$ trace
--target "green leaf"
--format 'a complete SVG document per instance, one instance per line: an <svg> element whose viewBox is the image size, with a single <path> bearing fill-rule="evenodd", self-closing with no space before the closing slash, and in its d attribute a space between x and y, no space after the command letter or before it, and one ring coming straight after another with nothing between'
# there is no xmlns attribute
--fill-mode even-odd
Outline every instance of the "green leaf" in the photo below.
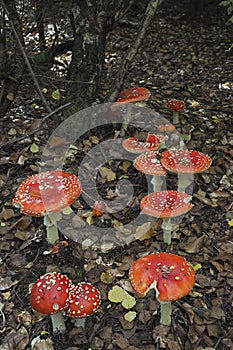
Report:
<svg viewBox="0 0 233 350"><path fill-rule="evenodd" d="M58 88L57 90L53 91L52 94L52 98L55 100L59 100L60 98L60 92Z"/></svg>
<svg viewBox="0 0 233 350"><path fill-rule="evenodd" d="M39 149L38 145L34 143L32 143L32 145L30 147L30 151L33 153L38 153Z"/></svg>

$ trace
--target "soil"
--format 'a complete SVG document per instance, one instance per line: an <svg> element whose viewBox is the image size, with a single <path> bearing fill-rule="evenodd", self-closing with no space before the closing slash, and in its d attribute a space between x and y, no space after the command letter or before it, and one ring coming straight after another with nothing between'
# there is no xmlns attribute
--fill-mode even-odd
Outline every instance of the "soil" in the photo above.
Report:
<svg viewBox="0 0 233 350"><path fill-rule="evenodd" d="M0 245L1 251L0 314L1 323L0 334L1 343L0 350L37 349L73 350L104 349L153 350L158 349L187 350L191 349L226 350L233 348L233 265L233 244L232 240L233 210L232 194L233 118L232 110L233 102L233 58L230 46L233 41L233 26L228 23L223 9L208 2L201 8L190 10L189 1L168 1L161 7L130 70L125 86L145 86L152 92L146 106L172 123L172 114L165 105L171 98L185 100L185 108L180 114L180 122L177 129L188 149L194 149L207 154L212 158L212 165L207 171L194 175L192 199L193 207L180 221L174 221L172 243L168 246L164 243L160 220L145 217L140 225L134 227L130 224L140 213L139 200L148 193L147 178L133 167L131 158L120 159L122 152L113 160L107 160L96 176L96 185L102 200L123 200L129 182L118 185L123 180L130 181L134 190L133 199L125 208L107 212L101 217L91 217L91 205L92 187L87 185L84 192L71 208L76 214L71 226L65 226L59 242L51 248L46 241L43 219L23 215L11 203L19 183L42 168L41 157L52 130L57 127L57 120L48 118L42 122L47 112L41 107L31 110L36 97L25 87L8 115L0 120L1 139L0 152ZM196 283L190 294L172 304L172 322L171 327L160 325L160 308L153 289L143 298L136 297L128 282L128 272L132 262L143 255L158 251L165 251L184 256L196 269ZM75 320L66 317L66 332L53 335L50 316L36 314L29 305L29 287L40 276L49 271L58 271L67 275L75 283L86 280L94 284L100 291L102 302L97 311L86 319L85 328L75 327ZM65 170L77 174L81 162L94 146L115 137L120 128L120 124L111 124L90 130L76 141L64 165ZM133 39L136 32L135 21L143 15L139 12L113 31L109 39L109 55L106 61L106 77L120 65L121 55ZM109 301L109 291L116 285L123 288L136 299L136 304L129 309L119 302ZM167 174L167 185L169 189L176 189L177 175ZM65 139L55 139L52 153L59 159L59 146L64 145ZM97 233L100 228L110 230L101 244L97 244L99 238ZM136 317L131 322L124 318L128 311L136 311ZM138 128L129 127L126 136L133 136ZM120 230L121 225L130 225L128 231ZM91 244L82 244L87 237L91 240ZM90 165L91 173L95 167L94 159ZM86 227L82 222L89 222L90 232ZM103 86L102 97L107 86Z"/></svg>

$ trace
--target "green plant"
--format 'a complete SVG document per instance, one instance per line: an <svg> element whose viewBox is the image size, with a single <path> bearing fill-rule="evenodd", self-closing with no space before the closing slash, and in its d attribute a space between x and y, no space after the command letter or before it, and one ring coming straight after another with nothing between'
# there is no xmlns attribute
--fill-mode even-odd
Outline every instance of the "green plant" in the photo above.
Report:
<svg viewBox="0 0 233 350"><path fill-rule="evenodd" d="M220 7L221 6L227 7L226 8L228 15L230 15L229 21L233 23L233 0L224 0L219 3Z"/></svg>

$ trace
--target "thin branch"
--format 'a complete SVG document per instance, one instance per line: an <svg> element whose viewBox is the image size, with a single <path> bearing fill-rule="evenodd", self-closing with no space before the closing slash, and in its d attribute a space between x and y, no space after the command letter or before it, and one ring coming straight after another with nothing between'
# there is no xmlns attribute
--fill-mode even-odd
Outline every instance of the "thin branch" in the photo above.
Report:
<svg viewBox="0 0 233 350"><path fill-rule="evenodd" d="M4 0L2 0L2 6L7 16L13 32L17 42L20 50L22 54L29 71L32 78L35 86L40 97L44 105L48 112L52 112L52 110L49 105L42 92L37 79L34 73L31 65L18 35L15 28L13 21L10 19L9 12L5 4Z"/></svg>

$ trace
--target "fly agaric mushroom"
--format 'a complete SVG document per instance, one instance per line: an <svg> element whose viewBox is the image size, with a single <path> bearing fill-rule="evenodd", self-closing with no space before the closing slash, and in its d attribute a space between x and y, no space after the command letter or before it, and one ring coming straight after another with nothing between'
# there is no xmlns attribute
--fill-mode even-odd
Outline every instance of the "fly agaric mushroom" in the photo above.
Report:
<svg viewBox="0 0 233 350"><path fill-rule="evenodd" d="M126 114L123 120L122 127L120 132L120 136L124 136L130 120L131 114L131 107L130 103L133 102L137 102L145 100L148 100L151 94L149 90L145 88L141 87L131 87L133 88L129 88L122 91L121 92L117 100L113 105L114 106L120 105L123 104L127 104L127 109Z"/></svg>
<svg viewBox="0 0 233 350"><path fill-rule="evenodd" d="M102 201L95 201L93 206L92 209L92 216L95 217L102 217L102 215L106 213L106 204Z"/></svg>
<svg viewBox="0 0 233 350"><path fill-rule="evenodd" d="M193 173L199 173L204 171L208 169L211 165L212 161L210 157L198 151L192 150L169 150L171 151L165 150L162 154L160 161L164 168L171 172L175 172L179 174L178 192L183 192L189 186L191 181L193 178ZM191 175L191 179L190 178Z"/></svg>
<svg viewBox="0 0 233 350"><path fill-rule="evenodd" d="M33 309L39 313L51 315L52 324L53 328L53 332L61 332L67 330L64 321L63 316L61 311L68 307L69 303L69 294L72 284L67 276L57 272L52 272L44 275L37 280L32 287L30 294L30 302Z"/></svg>
<svg viewBox="0 0 233 350"><path fill-rule="evenodd" d="M151 182L153 185L154 192L160 191L162 187L164 180L165 175L166 177L166 171L161 164L157 156L158 156L159 152L154 152L150 151L152 152L147 152L143 153L136 158L135 159L133 163L134 167L139 171L145 174L152 175L153 175Z"/></svg>
<svg viewBox="0 0 233 350"><path fill-rule="evenodd" d="M75 175L59 170L54 170L52 171L48 171L33 175L21 183L16 192L13 202L15 206L20 208L21 213L37 217L44 216L44 222L47 232L47 239L48 243L53 244L59 239L56 222L59 217L58 212L72 204L76 198L78 198L81 193L81 184L79 180Z"/></svg>
<svg viewBox="0 0 233 350"><path fill-rule="evenodd" d="M189 202L191 197L185 193L178 192L173 190L165 190L158 192L154 192L146 196L141 200L140 205L142 211L148 215L163 219L162 225L164 242L170 245L171 241L171 233L172 229L171 218L179 216L187 212L191 209L193 205Z"/></svg>
<svg viewBox="0 0 233 350"><path fill-rule="evenodd" d="M69 297L69 303L68 307L65 311L66 315L76 319L75 325L81 327L85 327L85 317L92 315L96 311L100 304L100 294L98 290L91 284L87 282L82 282L72 287Z"/></svg>
<svg viewBox="0 0 233 350"><path fill-rule="evenodd" d="M173 124L178 124L179 122L179 111L183 110L185 106L184 102L180 100L170 100L167 105L167 106L173 113Z"/></svg>
<svg viewBox="0 0 233 350"><path fill-rule="evenodd" d="M137 138L133 137L128 138L124 140L123 139L122 145L124 149L130 152L135 153L141 153L143 152L156 150L158 149L165 138L165 136L161 135L148 134L147 138L145 142L139 141Z"/></svg>
<svg viewBox="0 0 233 350"><path fill-rule="evenodd" d="M155 288L157 300L159 301L161 310L160 323L169 326L171 323L171 302L179 299L187 295L193 287L195 282L195 273L193 267L182 257L174 254L162 252L157 252L142 257L135 261L132 265L129 272L129 279L134 290L139 297L144 297L151 289Z"/></svg>

